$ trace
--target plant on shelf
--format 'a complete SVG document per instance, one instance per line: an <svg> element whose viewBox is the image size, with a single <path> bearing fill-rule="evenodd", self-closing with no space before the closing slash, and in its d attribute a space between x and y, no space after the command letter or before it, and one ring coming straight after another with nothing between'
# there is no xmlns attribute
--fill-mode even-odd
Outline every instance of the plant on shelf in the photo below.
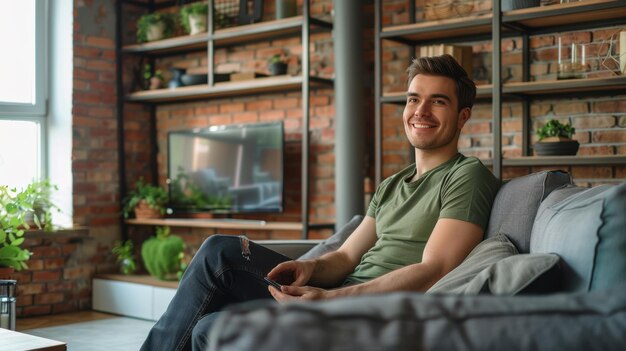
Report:
<svg viewBox="0 0 626 351"><path fill-rule="evenodd" d="M0 187L0 268L4 272L0 275L10 274L13 270L19 271L28 267L26 263L31 256L31 252L21 247L25 240L25 232L33 227L49 231L54 230L52 219L52 210L59 208L52 203L50 198L52 191L58 189L47 180L31 182L27 187L19 191L15 188L10 188L4 185Z"/></svg>
<svg viewBox="0 0 626 351"><path fill-rule="evenodd" d="M127 275L133 274L137 269L136 262L134 256L133 250L134 246L131 240L126 240L125 242L117 241L115 246L113 247L112 252L116 257L116 261L120 266L120 270L122 274Z"/></svg>
<svg viewBox="0 0 626 351"><path fill-rule="evenodd" d="M208 5L202 2L197 2L182 7L180 13L180 21L182 25L188 34L192 35L200 33L207 31L207 27Z"/></svg>
<svg viewBox="0 0 626 351"><path fill-rule="evenodd" d="M144 85L143 83L144 89L154 90L161 88L163 84L164 80L162 73L162 71L157 69L153 72L150 64L145 64L144 67L143 73Z"/></svg>
<svg viewBox="0 0 626 351"><path fill-rule="evenodd" d="M168 195L165 189L145 183L141 177L135 184L135 189L129 192L129 194L124 198L123 214L125 218L128 218L131 212L134 212L136 219L155 218L161 218L165 213L165 207L168 201Z"/></svg>
<svg viewBox="0 0 626 351"><path fill-rule="evenodd" d="M536 154L541 156L562 155L576 155L579 147L579 142L571 138L575 133L575 128L568 123L562 123L555 119L551 119L543 126L535 131L539 141L533 146Z"/></svg>
<svg viewBox="0 0 626 351"><path fill-rule="evenodd" d="M164 39L169 37L174 33L176 21L175 20L175 15L168 13L150 13L140 17L137 23L137 38L138 42L146 42Z"/></svg>
<svg viewBox="0 0 626 351"><path fill-rule="evenodd" d="M174 280L183 274L178 274L181 269L181 259L184 255L184 242L181 237L171 234L169 227L157 227L155 236L145 241L142 246L141 251L141 256L144 264L150 275L161 280Z"/></svg>
<svg viewBox="0 0 626 351"><path fill-rule="evenodd" d="M284 54L276 54L271 57L268 61L268 69L271 75L274 76L279 75L283 75L287 73L288 61L288 57Z"/></svg>

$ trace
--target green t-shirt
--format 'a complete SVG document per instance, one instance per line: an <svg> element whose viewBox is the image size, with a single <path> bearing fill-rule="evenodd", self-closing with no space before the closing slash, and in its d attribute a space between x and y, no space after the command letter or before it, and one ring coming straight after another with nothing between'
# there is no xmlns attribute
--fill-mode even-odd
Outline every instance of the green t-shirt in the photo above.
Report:
<svg viewBox="0 0 626 351"><path fill-rule="evenodd" d="M476 158L458 154L450 160L427 172L415 181L409 182L416 173L415 164L384 180L377 189L370 204L367 215L374 218L376 222L377 242L362 258L361 262L347 279L346 283L364 282L408 265L421 262L424 248L439 218L451 218L475 223L485 229L487 225L493 201L498 190L500 183L486 167Z"/></svg>

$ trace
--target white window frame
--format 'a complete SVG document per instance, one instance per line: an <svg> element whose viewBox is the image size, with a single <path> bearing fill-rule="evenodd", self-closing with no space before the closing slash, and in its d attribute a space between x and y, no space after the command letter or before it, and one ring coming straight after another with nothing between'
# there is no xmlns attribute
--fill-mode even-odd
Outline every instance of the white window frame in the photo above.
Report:
<svg viewBox="0 0 626 351"><path fill-rule="evenodd" d="M0 101L0 119L12 121L27 121L38 122L40 126L40 153L39 176L43 178L47 177L47 155L46 150L48 129L47 126L47 101L48 69L47 65L48 47L48 38L46 29L49 27L48 8L48 0L35 0L35 85L34 90L35 96L34 103L12 103Z"/></svg>

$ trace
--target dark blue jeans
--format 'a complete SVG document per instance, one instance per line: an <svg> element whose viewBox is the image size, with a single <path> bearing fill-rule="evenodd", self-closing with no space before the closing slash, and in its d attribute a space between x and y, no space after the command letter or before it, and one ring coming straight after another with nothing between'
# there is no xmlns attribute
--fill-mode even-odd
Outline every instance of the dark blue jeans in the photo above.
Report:
<svg viewBox="0 0 626 351"><path fill-rule="evenodd" d="M193 344L193 350L202 350L206 347L209 330L218 312L228 305L239 302L272 298L268 291L268 285L263 279L271 269L280 263L291 259L269 249L251 242L242 237L219 235L214 235L207 239L193 258L181 280L176 293L166 311L151 330L141 349L145 351L165 350L191 350Z"/></svg>

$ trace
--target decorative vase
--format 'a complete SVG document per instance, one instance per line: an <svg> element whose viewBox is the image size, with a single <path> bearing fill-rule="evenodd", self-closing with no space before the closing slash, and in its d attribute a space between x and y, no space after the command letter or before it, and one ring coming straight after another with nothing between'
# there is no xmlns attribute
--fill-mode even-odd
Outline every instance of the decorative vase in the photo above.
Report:
<svg viewBox="0 0 626 351"><path fill-rule="evenodd" d="M538 142L533 145L535 155L540 156L571 156L576 155L579 148L579 142L575 140L561 140L563 141L558 141Z"/></svg>
<svg viewBox="0 0 626 351"><path fill-rule="evenodd" d="M275 0L276 15L276 19L280 19L290 17L297 16L297 4L296 0Z"/></svg>
<svg viewBox="0 0 626 351"><path fill-rule="evenodd" d="M169 81L168 86L171 89L179 87L184 86L184 84L181 79L184 74L185 74L186 70L182 68L170 68L170 72L171 71L173 75L171 80Z"/></svg>
<svg viewBox="0 0 626 351"><path fill-rule="evenodd" d="M139 203L134 209L135 217L138 219L146 219L161 218L163 217L159 210L154 209L148 205L148 203L144 200L143 200L139 202Z"/></svg>
<svg viewBox="0 0 626 351"><path fill-rule="evenodd" d="M188 18L189 20L190 33L188 34L192 35L200 33L208 31L207 30L207 17L203 15L199 14L190 14Z"/></svg>
<svg viewBox="0 0 626 351"><path fill-rule="evenodd" d="M163 22L159 22L149 26L146 33L146 40L149 41L153 41L163 39L164 35L165 28L165 24Z"/></svg>
<svg viewBox="0 0 626 351"><path fill-rule="evenodd" d="M287 72L287 67L288 67L287 63L281 62L276 62L269 64L268 68L271 75L274 76L281 75L285 75Z"/></svg>
<svg viewBox="0 0 626 351"><path fill-rule="evenodd" d="M162 79L159 77L154 76L152 77L151 77L149 81L150 81L149 88L151 90L153 90L161 88L162 83Z"/></svg>

